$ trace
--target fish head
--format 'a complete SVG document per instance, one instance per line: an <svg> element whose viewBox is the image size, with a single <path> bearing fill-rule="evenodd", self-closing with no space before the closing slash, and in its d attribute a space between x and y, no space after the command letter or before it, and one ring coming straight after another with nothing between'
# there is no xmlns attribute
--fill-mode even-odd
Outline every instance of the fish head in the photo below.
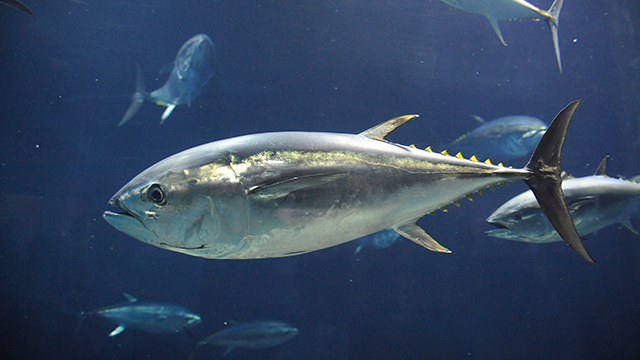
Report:
<svg viewBox="0 0 640 360"><path fill-rule="evenodd" d="M189 328L197 325L202 322L201 321L201 317L199 315L187 312L184 315L184 319L186 323L186 324L185 328Z"/></svg>
<svg viewBox="0 0 640 360"><path fill-rule="evenodd" d="M561 240L547 219L544 215L531 191L527 191L511 199L501 206L487 218L487 222L497 227L497 228L486 232L486 234L493 237L516 241L535 243L541 243Z"/></svg>
<svg viewBox="0 0 640 360"><path fill-rule="evenodd" d="M192 255L213 258L223 257L242 246L242 240L246 234L246 194L226 155L211 151L204 145L179 153L161 161L136 176L109 200L108 205L119 209L119 212L105 211L103 217L108 223L126 234L144 242L162 248Z"/></svg>
<svg viewBox="0 0 640 360"><path fill-rule="evenodd" d="M508 153L516 157L529 156L547 130L547 125L539 119L531 116L516 115L514 116L506 116L495 122L502 125L495 127L505 133L509 139L506 143Z"/></svg>
<svg viewBox="0 0 640 360"><path fill-rule="evenodd" d="M205 34L198 34L187 41L181 48L176 56L174 70L179 79L189 83L196 87L202 87L212 76L214 71L215 53L214 45L210 38Z"/></svg>
<svg viewBox="0 0 640 360"><path fill-rule="evenodd" d="M275 345L283 343L291 339L297 335L299 330L295 327L285 323L281 322L265 322L265 336L274 340L272 345Z"/></svg>

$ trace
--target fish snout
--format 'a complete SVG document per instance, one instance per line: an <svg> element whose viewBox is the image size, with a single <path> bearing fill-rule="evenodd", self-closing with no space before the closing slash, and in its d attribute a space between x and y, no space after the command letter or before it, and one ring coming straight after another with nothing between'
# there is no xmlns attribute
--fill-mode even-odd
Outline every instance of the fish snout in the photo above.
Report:
<svg viewBox="0 0 640 360"><path fill-rule="evenodd" d="M200 323L201 321L201 317L195 314L189 314L185 317L187 317L187 322L188 326L194 326Z"/></svg>

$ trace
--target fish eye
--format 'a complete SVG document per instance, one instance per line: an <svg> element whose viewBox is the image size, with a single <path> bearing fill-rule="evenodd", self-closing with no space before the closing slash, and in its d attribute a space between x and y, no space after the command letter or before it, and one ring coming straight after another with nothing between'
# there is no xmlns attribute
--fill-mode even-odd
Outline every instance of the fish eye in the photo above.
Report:
<svg viewBox="0 0 640 360"><path fill-rule="evenodd" d="M512 218L517 221L521 221L522 219L522 215L518 212L516 212L512 214Z"/></svg>
<svg viewBox="0 0 640 360"><path fill-rule="evenodd" d="M157 184L153 184L148 188L147 193L147 198L154 203L161 205L167 204L166 203L165 194L161 186Z"/></svg>

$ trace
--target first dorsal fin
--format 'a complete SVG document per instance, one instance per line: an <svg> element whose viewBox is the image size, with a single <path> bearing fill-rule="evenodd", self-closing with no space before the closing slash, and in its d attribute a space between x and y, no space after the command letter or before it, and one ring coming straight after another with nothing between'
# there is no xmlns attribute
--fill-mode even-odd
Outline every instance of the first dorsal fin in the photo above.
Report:
<svg viewBox="0 0 640 360"><path fill-rule="evenodd" d="M485 120L481 117L477 115L473 114L474 115L470 115L471 117L479 123L481 124L485 124L486 122L486 120Z"/></svg>
<svg viewBox="0 0 640 360"><path fill-rule="evenodd" d="M391 132L406 122L419 116L420 115L404 115L389 120L366 130L360 133L359 135L378 140L383 140Z"/></svg>
<svg viewBox="0 0 640 360"><path fill-rule="evenodd" d="M127 300L129 302L136 302L137 300L138 299L133 296L127 293L124 293L123 291L123 295Z"/></svg>
<svg viewBox="0 0 640 360"><path fill-rule="evenodd" d="M600 163L597 168L595 174L596 175L606 176L607 174L607 167L610 157L608 154Z"/></svg>

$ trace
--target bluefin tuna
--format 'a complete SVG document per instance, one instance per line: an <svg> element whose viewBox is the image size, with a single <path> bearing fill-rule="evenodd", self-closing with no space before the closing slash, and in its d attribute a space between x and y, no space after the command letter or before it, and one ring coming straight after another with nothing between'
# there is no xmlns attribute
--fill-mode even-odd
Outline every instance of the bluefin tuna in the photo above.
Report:
<svg viewBox="0 0 640 360"><path fill-rule="evenodd" d="M275 321L257 321L239 324L235 324L229 327L214 333L198 343L191 354L189 360L193 358L195 351L199 346L209 344L226 347L223 357L235 348L254 349L263 349L278 346L288 341L298 334L298 329L283 322Z"/></svg>
<svg viewBox="0 0 640 360"><path fill-rule="evenodd" d="M543 10L524 0L440 0L453 7L467 12L484 16L488 19L493 29L503 45L506 45L500 29L498 21L503 20L543 20L548 24L551 31L553 43L559 70L562 72L562 68L558 37L559 16L563 4L563 0L555 0L548 11Z"/></svg>
<svg viewBox="0 0 640 360"><path fill-rule="evenodd" d="M118 335L127 328L135 329L157 334L170 334L179 332L192 327L200 323L201 317L180 306L168 304L145 302L138 302L136 298L128 294L124 294L128 301L126 303L114 305L90 311L80 313L81 319L90 315L98 315L111 321L118 325L109 335L110 337Z"/></svg>
<svg viewBox="0 0 640 360"><path fill-rule="evenodd" d="M629 220L632 213L637 212L640 208L640 185L636 181L607 177L603 169L606 165L606 157L595 175L577 178L569 178L563 181L562 188L565 196L565 200L579 234L585 236L611 225L620 223L636 234L638 233L633 227ZM489 236L511 240L533 243L545 243L563 241L543 215L532 193L527 191L511 199L497 209L486 221L498 227L487 232Z"/></svg>
<svg viewBox="0 0 640 360"><path fill-rule="evenodd" d="M472 154L481 159L499 159L506 161L528 156L532 153L541 138L547 129L547 125L541 120L535 117L519 115L501 117L485 123L481 118L477 117L483 124L472 131L461 136L446 146L447 151L454 152L460 152L463 154Z"/></svg>
<svg viewBox="0 0 640 360"><path fill-rule="evenodd" d="M104 211L103 218L117 229L139 240L161 248L200 257L216 259L250 259L292 256L331 247L383 230L392 229L402 236L432 251L449 252L416 224L420 218L484 190L505 182L523 180L534 190L543 210L565 241L586 260L593 261L577 233L561 195L560 153L572 117L581 101L571 103L557 115L524 168L516 169L471 159L426 151L384 140L389 133L417 115L400 116L356 135L350 134L310 132L278 132L247 135L205 144L179 153L157 163L138 175L113 195L108 204L122 212Z"/></svg>
<svg viewBox="0 0 640 360"><path fill-rule="evenodd" d="M198 34L183 44L176 57L173 68L167 81L162 87L150 93L146 93L141 69L138 64L136 70L136 89L130 106L118 125L121 126L131 119L139 110L145 99L167 107L161 118L161 123L167 119L177 105L188 105L200 95L204 87L214 75L215 53L214 44L206 34Z"/></svg>
<svg viewBox="0 0 640 360"><path fill-rule="evenodd" d="M400 238L400 235L396 232L392 230L385 230L360 238L354 241L358 244L354 253L356 254L360 252L363 248L378 249L383 249L391 246L397 242Z"/></svg>

